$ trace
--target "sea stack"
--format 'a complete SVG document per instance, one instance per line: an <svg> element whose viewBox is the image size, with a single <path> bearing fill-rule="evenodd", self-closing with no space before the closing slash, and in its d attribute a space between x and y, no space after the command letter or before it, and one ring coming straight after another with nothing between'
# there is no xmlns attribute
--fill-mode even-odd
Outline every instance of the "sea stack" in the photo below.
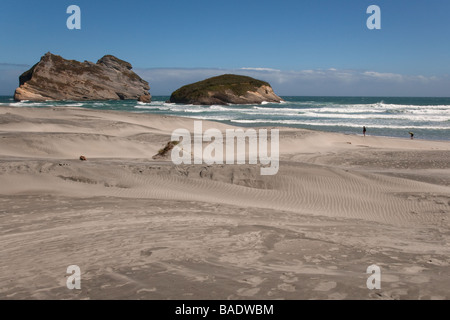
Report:
<svg viewBox="0 0 450 320"><path fill-rule="evenodd" d="M260 104L264 102L280 103L283 99L276 95L269 83L249 77L245 76L229 74L214 77L198 82L184 86L172 93L169 101L173 103L178 103L200 105L216 105L239 104Z"/></svg>
<svg viewBox="0 0 450 320"><path fill-rule="evenodd" d="M72 60L67 60L58 55L48 52L29 70L23 73L19 78L20 86L16 90L13 98L17 101L28 100L32 101L71 100L79 101L88 100L137 100L150 103L151 99L149 83L141 78L133 72L131 64L107 54L95 63L87 61L83 62Z"/></svg>

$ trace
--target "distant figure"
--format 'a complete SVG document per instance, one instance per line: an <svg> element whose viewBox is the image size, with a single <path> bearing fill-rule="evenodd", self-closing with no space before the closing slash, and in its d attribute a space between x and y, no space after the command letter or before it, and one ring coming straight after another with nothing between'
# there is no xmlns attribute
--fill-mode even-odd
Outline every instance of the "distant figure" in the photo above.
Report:
<svg viewBox="0 0 450 320"><path fill-rule="evenodd" d="M363 126L363 132L364 138L366 135L366 128L367 127Z"/></svg>
<svg viewBox="0 0 450 320"><path fill-rule="evenodd" d="M411 139L415 138L414 137L414 133L413 132L409 132Z"/></svg>

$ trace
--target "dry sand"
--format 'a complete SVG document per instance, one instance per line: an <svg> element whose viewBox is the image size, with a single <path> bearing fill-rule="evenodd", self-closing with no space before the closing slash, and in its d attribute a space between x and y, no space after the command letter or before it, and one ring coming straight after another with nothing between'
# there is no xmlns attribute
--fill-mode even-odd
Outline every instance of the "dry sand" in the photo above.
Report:
<svg viewBox="0 0 450 320"><path fill-rule="evenodd" d="M193 127L193 119L119 112L106 112L76 108L19 108L1 107L0 113L0 299L450 299L450 143L327 133L280 127L280 170L276 176L261 176L259 165L173 165L169 158L153 160L152 156L169 141L173 129ZM368 290L366 269L373 263L381 268L381 290ZM81 290L69 290L66 286L68 265L78 265L81 269ZM220 123L203 122L203 129L216 128L223 130L231 127ZM89 161L79 161L80 154L86 156Z"/></svg>

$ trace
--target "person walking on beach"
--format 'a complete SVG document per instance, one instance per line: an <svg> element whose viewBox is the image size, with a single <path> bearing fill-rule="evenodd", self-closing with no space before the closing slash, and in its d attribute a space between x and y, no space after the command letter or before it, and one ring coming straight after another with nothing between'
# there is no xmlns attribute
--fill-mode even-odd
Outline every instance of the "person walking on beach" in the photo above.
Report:
<svg viewBox="0 0 450 320"><path fill-rule="evenodd" d="M367 127L363 126L363 132L364 138L366 135L366 128Z"/></svg>
<svg viewBox="0 0 450 320"><path fill-rule="evenodd" d="M409 132L411 139L415 138L414 137L414 133L413 132Z"/></svg>

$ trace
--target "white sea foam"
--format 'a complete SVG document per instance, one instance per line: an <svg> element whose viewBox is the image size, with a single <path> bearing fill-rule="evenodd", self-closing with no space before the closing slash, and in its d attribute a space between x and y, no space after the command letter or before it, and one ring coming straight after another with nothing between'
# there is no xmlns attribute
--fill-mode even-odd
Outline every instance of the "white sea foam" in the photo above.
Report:
<svg viewBox="0 0 450 320"><path fill-rule="evenodd" d="M320 122L312 121L290 120L280 120L260 119L252 120L236 119L232 119L229 121L236 123L254 124L261 123L279 124L296 125L316 126L327 127L340 127L361 128L361 125L349 122L343 123L336 123ZM418 129L443 130L450 130L450 126L444 127L427 126L409 125L392 125L372 124L369 128L390 129L403 129L407 130Z"/></svg>
<svg viewBox="0 0 450 320"><path fill-rule="evenodd" d="M141 105L137 105L133 107L137 109L152 110L156 110L161 109L154 106L149 105L147 106Z"/></svg>
<svg viewBox="0 0 450 320"><path fill-rule="evenodd" d="M82 107L83 105L83 103L74 103L72 104L64 104L64 106L73 107Z"/></svg>
<svg viewBox="0 0 450 320"><path fill-rule="evenodd" d="M197 109L184 109L183 112L192 113L200 113L205 112L205 110Z"/></svg>
<svg viewBox="0 0 450 320"><path fill-rule="evenodd" d="M293 117L297 117L301 116L301 113L299 112L293 113L289 113L271 112L260 112L256 111L254 112L242 112L242 114L251 115L270 116L274 116Z"/></svg>
<svg viewBox="0 0 450 320"><path fill-rule="evenodd" d="M198 119L203 120L220 121L228 121L233 120L233 117L231 116L194 116L196 117L185 115L178 115L181 117Z"/></svg>
<svg viewBox="0 0 450 320"><path fill-rule="evenodd" d="M301 109L302 111L306 111L322 113L340 113L344 114L365 113L382 113L386 111L380 109L366 108L350 108L346 107L348 108L309 108Z"/></svg>
<svg viewBox="0 0 450 320"><path fill-rule="evenodd" d="M173 113L179 116L208 120L229 121L237 123L248 124L269 123L273 124L315 127L335 127L360 128L363 124L372 128L387 129L412 129L417 128L446 130L450 129L450 106L446 105L432 106L423 106L386 104L382 101L369 104L341 104L330 102L309 101L305 102L285 102L284 105L278 107L273 104L267 103L260 105L212 105L208 106L200 105L188 105L168 103L160 101L149 104L140 103L134 108Z"/></svg>
<svg viewBox="0 0 450 320"><path fill-rule="evenodd" d="M256 106L252 108L258 110L259 110L262 112L266 112L268 113L276 111L279 112L297 112L302 111L305 109L291 108L274 108L260 107ZM244 110L248 110L250 109L246 109Z"/></svg>
<svg viewBox="0 0 450 320"><path fill-rule="evenodd" d="M375 120L379 119L388 120L398 120L419 121L442 122L448 120L448 116L423 116L400 114L392 114L388 115L380 114L373 115L355 114L332 114L310 113L304 113L303 116L314 118L318 118L341 119L356 119Z"/></svg>
<svg viewBox="0 0 450 320"><path fill-rule="evenodd" d="M17 107L36 107L45 106L49 106L48 104L40 102L31 102L27 100L25 101L26 100L18 102L11 103L7 104L10 106Z"/></svg>
<svg viewBox="0 0 450 320"><path fill-rule="evenodd" d="M404 105L390 104L386 104L382 103L381 106L381 107L389 109L403 108L408 109L413 109L417 108L422 109L422 108L429 109L449 109L450 107L450 105Z"/></svg>
<svg viewBox="0 0 450 320"><path fill-rule="evenodd" d="M99 107L108 106L108 103L104 102L96 102L91 105L94 107Z"/></svg>
<svg viewBox="0 0 450 320"><path fill-rule="evenodd" d="M208 108L212 110L223 111L230 111L233 109L220 105L212 105Z"/></svg>

